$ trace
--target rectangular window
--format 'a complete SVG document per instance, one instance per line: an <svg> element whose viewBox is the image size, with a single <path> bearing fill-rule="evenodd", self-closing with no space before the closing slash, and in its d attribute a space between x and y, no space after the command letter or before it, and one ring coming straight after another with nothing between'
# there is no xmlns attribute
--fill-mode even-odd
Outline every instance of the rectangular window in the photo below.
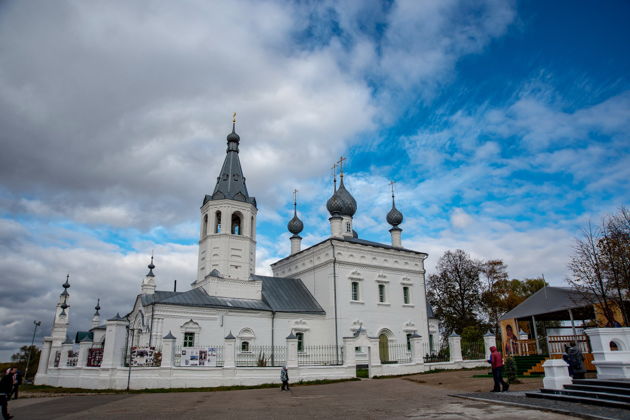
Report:
<svg viewBox="0 0 630 420"><path fill-rule="evenodd" d="M359 286L358 282L352 282L352 300L354 301L358 301L359 299Z"/></svg>
<svg viewBox="0 0 630 420"><path fill-rule="evenodd" d="M379 295L379 302L383 303L387 300L384 299L386 298L385 293L385 285L381 284L380 283L378 287Z"/></svg>
<svg viewBox="0 0 630 420"><path fill-rule="evenodd" d="M350 222L346 222L346 231L347 233L351 233L351 224Z"/></svg>
<svg viewBox="0 0 630 420"><path fill-rule="evenodd" d="M412 334L408 333L406 334L407 344L407 350L410 351L411 351L411 340Z"/></svg>
<svg viewBox="0 0 630 420"><path fill-rule="evenodd" d="M409 287L405 286L404 288L403 286L403 292L404 304L410 304L410 300Z"/></svg>
<svg viewBox="0 0 630 420"><path fill-rule="evenodd" d="M193 347L194 345L194 337L195 333L191 332L187 332L184 334L184 338L183 347Z"/></svg>
<svg viewBox="0 0 630 420"><path fill-rule="evenodd" d="M296 332L297 342L297 348L298 352L303 352L304 350L304 333L300 332L298 332L297 334Z"/></svg>

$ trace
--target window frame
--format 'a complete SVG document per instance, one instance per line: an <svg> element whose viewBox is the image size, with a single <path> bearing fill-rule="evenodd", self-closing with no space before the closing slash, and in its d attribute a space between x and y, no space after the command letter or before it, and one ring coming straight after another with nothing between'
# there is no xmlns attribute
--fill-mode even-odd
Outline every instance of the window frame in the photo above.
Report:
<svg viewBox="0 0 630 420"><path fill-rule="evenodd" d="M411 299L410 290L409 286L403 286L403 303L406 305L410 305L411 303Z"/></svg>
<svg viewBox="0 0 630 420"><path fill-rule="evenodd" d="M359 282L357 281L352 281L351 284L351 300L357 302L355 301L360 301L360 293Z"/></svg>
<svg viewBox="0 0 630 420"><path fill-rule="evenodd" d="M189 347L194 347L195 341L195 333L193 332L184 332L183 343L182 347L191 348Z"/></svg>
<svg viewBox="0 0 630 420"><path fill-rule="evenodd" d="M386 289L385 284L380 283L379 285L378 283L378 302L381 303L386 303L387 301Z"/></svg>
<svg viewBox="0 0 630 420"><path fill-rule="evenodd" d="M304 351L304 339L305 335L304 332L297 332L295 334L297 341L297 350L299 353L303 353Z"/></svg>

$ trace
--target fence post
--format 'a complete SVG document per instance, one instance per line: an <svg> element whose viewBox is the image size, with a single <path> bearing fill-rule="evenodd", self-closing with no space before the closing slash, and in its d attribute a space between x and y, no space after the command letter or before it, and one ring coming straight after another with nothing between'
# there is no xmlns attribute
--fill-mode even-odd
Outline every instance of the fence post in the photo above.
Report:
<svg viewBox="0 0 630 420"><path fill-rule="evenodd" d="M92 340L88 335L81 340L79 344L79 350L77 363L77 367L85 367L87 364L87 359L90 347L92 346Z"/></svg>
<svg viewBox="0 0 630 420"><path fill-rule="evenodd" d="M484 341L485 359L486 360L490 359L490 347L495 346L496 348L496 338L494 334L490 331L489 331L483 337Z"/></svg>
<svg viewBox="0 0 630 420"><path fill-rule="evenodd" d="M72 341L68 338L64 343L62 343L61 349L61 353L59 365L60 368L64 368L67 367L68 357L68 355L69 351L73 350L73 345Z"/></svg>
<svg viewBox="0 0 630 420"><path fill-rule="evenodd" d="M293 334L292 330L288 337L286 337L287 353L287 358L286 362L288 368L297 368L298 366L297 337Z"/></svg>
<svg viewBox="0 0 630 420"><path fill-rule="evenodd" d="M424 364L423 346L423 342L421 336L415 332L411 337L412 361L415 364Z"/></svg>
<svg viewBox="0 0 630 420"><path fill-rule="evenodd" d="M344 366L356 366L355 337L343 337L344 355Z"/></svg>
<svg viewBox="0 0 630 420"><path fill-rule="evenodd" d="M450 361L453 362L459 362L463 361L462 353L461 348L461 337L454 332L448 338L449 345Z"/></svg>
<svg viewBox="0 0 630 420"><path fill-rule="evenodd" d="M116 316L106 321L106 332L105 345L103 351L102 368L113 368L122 366L123 362L123 354L128 333L126 328L128 321L117 313Z"/></svg>
<svg viewBox="0 0 630 420"><path fill-rule="evenodd" d="M171 331L169 329L169 333L163 337L162 358L161 363L161 367L171 368L174 364L174 357L175 351L176 337L172 335Z"/></svg>
<svg viewBox="0 0 630 420"><path fill-rule="evenodd" d="M235 368L235 346L236 338L233 336L231 330L225 338L224 347L224 368Z"/></svg>

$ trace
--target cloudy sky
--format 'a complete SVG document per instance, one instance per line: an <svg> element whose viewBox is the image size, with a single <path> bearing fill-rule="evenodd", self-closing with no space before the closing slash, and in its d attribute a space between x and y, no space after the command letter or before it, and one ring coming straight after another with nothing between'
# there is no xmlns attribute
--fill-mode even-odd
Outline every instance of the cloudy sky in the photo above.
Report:
<svg viewBox="0 0 630 420"><path fill-rule="evenodd" d="M396 181L398 207L404 214L403 245L429 253L428 271L446 249L463 248L479 259L502 258L515 279L543 275L554 285L563 285L573 241L586 221L596 221L629 201L630 145L630 5L625 1L537 2L428 0L422 1L58 1L1 1L0 7L0 360L6 360L19 346L30 343L33 319L43 321L37 341L50 331L55 303L70 272L71 330L87 328L97 297L105 317L128 312L154 250L158 288L171 289L175 278L182 289L195 279L199 209L203 195L212 191L225 151L225 137L231 128L231 113L237 111L242 163L250 192L259 201L257 272L270 273L269 264L290 251L286 225L291 213L291 191L297 187L306 247L329 234L325 203L331 192L330 166L342 155L347 157L347 185L359 203L354 222L361 238L389 242L385 215L390 205L388 181Z"/></svg>

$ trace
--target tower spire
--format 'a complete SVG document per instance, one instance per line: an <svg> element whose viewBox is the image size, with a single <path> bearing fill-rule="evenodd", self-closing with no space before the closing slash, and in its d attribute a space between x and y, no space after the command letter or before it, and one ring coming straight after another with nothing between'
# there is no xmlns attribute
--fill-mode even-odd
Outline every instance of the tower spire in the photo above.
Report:
<svg viewBox="0 0 630 420"><path fill-rule="evenodd" d="M288 230L294 235L290 238L291 244L291 254L294 254L300 251L301 247L301 241L302 239L299 235L303 229L303 222L299 218L297 214L297 194L298 190L294 188L293 192L293 196L294 216L289 222L287 226Z"/></svg>
<svg viewBox="0 0 630 420"><path fill-rule="evenodd" d="M336 185L336 169L337 165L335 162L331 168L333 176L333 193L335 193L337 188Z"/></svg>

